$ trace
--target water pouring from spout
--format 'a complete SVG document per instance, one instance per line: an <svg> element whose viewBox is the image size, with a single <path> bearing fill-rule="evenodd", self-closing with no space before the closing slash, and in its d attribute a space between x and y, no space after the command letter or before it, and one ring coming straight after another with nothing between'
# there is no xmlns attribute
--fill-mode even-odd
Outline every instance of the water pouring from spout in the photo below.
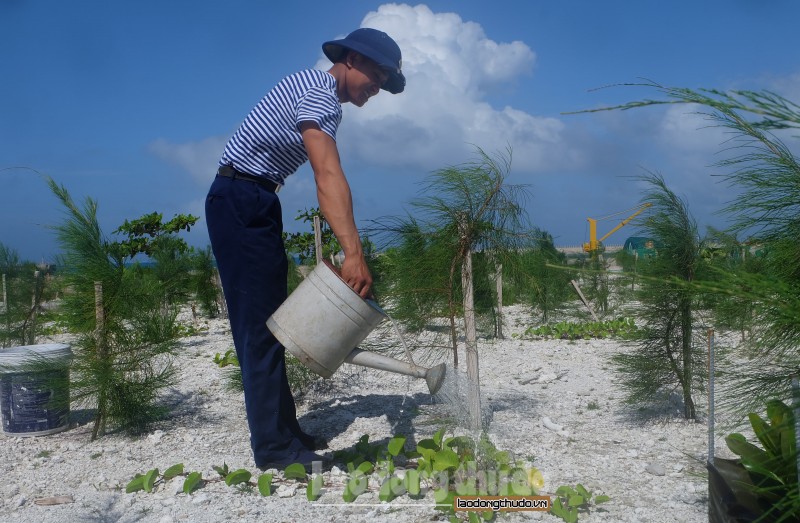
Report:
<svg viewBox="0 0 800 523"><path fill-rule="evenodd" d="M431 368L426 368L356 347L388 316L373 300L365 300L347 285L330 263L323 260L300 284L281 306L267 321L267 326L283 346L303 364L324 378L329 378L344 362L425 379L431 394L435 394L441 386L446 373L445 363Z"/></svg>

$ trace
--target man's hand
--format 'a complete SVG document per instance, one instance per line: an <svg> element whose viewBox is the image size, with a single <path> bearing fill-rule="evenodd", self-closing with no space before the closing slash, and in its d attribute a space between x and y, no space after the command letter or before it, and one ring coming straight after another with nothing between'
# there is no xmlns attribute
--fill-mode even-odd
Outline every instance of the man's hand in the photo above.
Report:
<svg viewBox="0 0 800 523"><path fill-rule="evenodd" d="M346 257L342 266L341 275L345 282L357 292L362 298L366 299L371 297L372 276L363 257Z"/></svg>

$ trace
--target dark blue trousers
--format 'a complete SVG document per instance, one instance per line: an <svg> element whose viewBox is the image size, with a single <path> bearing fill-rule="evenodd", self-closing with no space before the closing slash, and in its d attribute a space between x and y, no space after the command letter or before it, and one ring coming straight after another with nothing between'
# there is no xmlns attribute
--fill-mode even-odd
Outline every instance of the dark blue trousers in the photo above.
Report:
<svg viewBox="0 0 800 523"><path fill-rule="evenodd" d="M299 452L307 451L313 438L303 433L297 421L294 399L287 380L283 347L267 328L266 321L287 297L287 260L282 237L282 216L280 202L276 194L251 181L216 176L206 199L206 219L212 248L219 272L227 305L234 343L242 372L245 404L253 452L256 465L282 460Z"/></svg>

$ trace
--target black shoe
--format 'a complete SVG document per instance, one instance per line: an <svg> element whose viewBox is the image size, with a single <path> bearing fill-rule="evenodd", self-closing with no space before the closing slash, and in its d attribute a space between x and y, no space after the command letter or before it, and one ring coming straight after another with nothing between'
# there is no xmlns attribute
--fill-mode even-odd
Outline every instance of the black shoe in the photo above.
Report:
<svg viewBox="0 0 800 523"><path fill-rule="evenodd" d="M328 443L327 439L322 436L313 436L306 433L302 433L296 436L303 444L311 450L322 450L328 448Z"/></svg>
<svg viewBox="0 0 800 523"><path fill-rule="evenodd" d="M312 446L309 447L313 450L322 450L328 448L328 442L326 438L322 436L311 436L312 440Z"/></svg>
<svg viewBox="0 0 800 523"><path fill-rule="evenodd" d="M315 469L322 470L329 465L329 461L324 457L309 451L294 451L281 458L272 460L257 464L257 467L262 471L273 469L283 470L291 464L300 463L309 473L315 471Z"/></svg>

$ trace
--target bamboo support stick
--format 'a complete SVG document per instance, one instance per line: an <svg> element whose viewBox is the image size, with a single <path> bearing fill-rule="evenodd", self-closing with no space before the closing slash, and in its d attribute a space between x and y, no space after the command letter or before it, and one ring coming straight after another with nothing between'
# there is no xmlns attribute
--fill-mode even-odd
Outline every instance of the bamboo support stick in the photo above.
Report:
<svg viewBox="0 0 800 523"><path fill-rule="evenodd" d="M496 319L497 330L496 334L499 339L504 339L503 328L503 289L502 268L502 264L496 264L496 276L495 280L497 299L497 321Z"/></svg>
<svg viewBox="0 0 800 523"><path fill-rule="evenodd" d="M104 323L103 300L103 293L102 282L94 282L95 296L95 316L96 320L95 335L97 350L99 354L103 354L104 339L103 341Z"/></svg>
<svg viewBox="0 0 800 523"><path fill-rule="evenodd" d="M2 283L3 301L5 310L6 326L6 330L10 335L11 329L11 315L8 300L6 281L6 275L5 272L2 276Z"/></svg>
<svg viewBox="0 0 800 523"><path fill-rule="evenodd" d="M468 399L471 429L478 431L481 427L481 408L479 374L479 365L477 347L476 324L475 320L472 263L471 251L467 249L462 268L462 279L465 331L466 361L469 386L468 391Z"/></svg>
<svg viewBox="0 0 800 523"><path fill-rule="evenodd" d="M575 280L571 280L571 283L575 289L584 305L586 307L594 321L599 321L592 308L590 304L583 294L578 284Z"/></svg>
<svg viewBox="0 0 800 523"><path fill-rule="evenodd" d="M321 224L320 217L315 215L313 219L314 235L315 247L316 263L319 264L322 262L322 245Z"/></svg>
<svg viewBox="0 0 800 523"><path fill-rule="evenodd" d="M797 375L792 375L792 392L793 400L794 426L796 449L799 448L798 443L800 443L800 430L798 430L798 418L800 418L800 386ZM798 473L798 477L800 477L800 455L796 454L796 466ZM800 484L797 488L800 489Z"/></svg>
<svg viewBox="0 0 800 523"><path fill-rule="evenodd" d="M40 271L36 270L34 272L32 298L31 298L30 321L26 342L29 346L35 344L35 335L36 323L38 308L38 292Z"/></svg>
<svg viewBox="0 0 800 523"><path fill-rule="evenodd" d="M108 357L105 344L105 324L102 282L94 281L95 297L95 308L96 326L95 330L96 350L99 359L103 360ZM95 440L99 434L103 434L105 429L106 401L105 390L101 389L98 399L97 411L91 439Z"/></svg>
<svg viewBox="0 0 800 523"><path fill-rule="evenodd" d="M227 303L225 298L220 276L218 270L214 270L214 281L216 286L217 292L217 301L223 318L226 319L228 318L228 314Z"/></svg>
<svg viewBox="0 0 800 523"><path fill-rule="evenodd" d="M715 382L714 333L712 328L707 331L708 337L708 380L709 384L708 391L708 463L714 465L715 445L715 405L714 386Z"/></svg>

